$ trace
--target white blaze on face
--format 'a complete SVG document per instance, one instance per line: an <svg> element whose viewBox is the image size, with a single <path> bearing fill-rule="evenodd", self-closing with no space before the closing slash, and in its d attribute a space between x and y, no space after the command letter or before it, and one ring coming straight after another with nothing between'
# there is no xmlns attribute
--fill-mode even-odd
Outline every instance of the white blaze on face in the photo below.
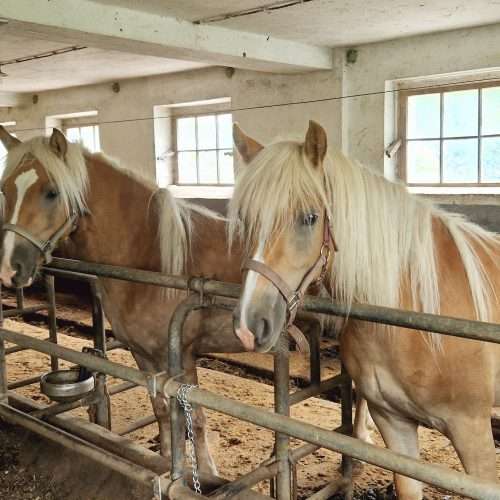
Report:
<svg viewBox="0 0 500 500"><path fill-rule="evenodd" d="M31 169L17 176L15 183L17 191L16 203L9 224L16 224L18 220L22 204L27 191L39 179L35 169ZM12 276L14 275L11 264L11 260L14 248L15 238L15 233L8 231L5 235L3 244L4 248L3 257L1 265L0 279L7 285L10 285Z"/></svg>
<svg viewBox="0 0 500 500"><path fill-rule="evenodd" d="M237 336L238 336L246 349L250 351L254 349L254 345L255 341L253 333L248 329L247 322L247 312L248 306L252 298L257 282L259 274L252 270L248 270L243 290L243 294L241 299L240 318L240 327L236 331ZM263 257L264 243L259 243L258 249L252 259L262 263L263 263Z"/></svg>

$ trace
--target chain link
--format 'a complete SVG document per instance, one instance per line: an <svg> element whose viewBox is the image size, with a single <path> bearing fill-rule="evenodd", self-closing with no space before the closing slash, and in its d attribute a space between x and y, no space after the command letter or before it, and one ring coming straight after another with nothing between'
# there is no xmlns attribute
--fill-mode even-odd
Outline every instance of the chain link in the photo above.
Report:
<svg viewBox="0 0 500 500"><path fill-rule="evenodd" d="M199 386L187 384L182 384L179 388L176 396L179 403L183 409L185 416L187 433L189 454L192 470L192 475L193 485L195 492L201 495L202 494L200 481L199 478L198 466L196 454L195 435L194 435L192 415L193 407L187 399L188 394L193 388L197 388Z"/></svg>

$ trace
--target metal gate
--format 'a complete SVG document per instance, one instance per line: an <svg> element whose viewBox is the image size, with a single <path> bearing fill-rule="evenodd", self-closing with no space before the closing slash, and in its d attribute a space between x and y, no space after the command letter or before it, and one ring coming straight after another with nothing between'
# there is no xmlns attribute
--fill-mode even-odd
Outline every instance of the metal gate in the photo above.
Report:
<svg viewBox="0 0 500 500"><path fill-rule="evenodd" d="M239 297L240 286L199 278L163 275L159 273L60 259L56 259L44 270L49 299L47 305L23 308L22 296L18 295L18 308L5 312L4 316L27 313L45 307L49 312L49 339L43 340L0 328L0 416L6 420L20 425L81 453L133 479L150 485L156 498L186 499L268 498L248 488L264 480L271 480L273 497L285 500L294 498L296 494L295 463L320 448L326 448L343 454L343 478L329 484L309 498L314 500L327 499L340 489L344 489L348 498L351 494L351 459L355 458L471 498L483 500L500 499L500 485L440 467L424 463L350 437L352 429L352 396L351 381L345 372L328 380L320 380L318 367L319 343L315 336L311 336L311 377L311 386L289 393L289 356L285 349L275 353L275 413L267 411L194 387L187 390L182 382L181 347L183 323L192 311L202 308L233 308L233 303L227 300ZM100 298L96 280L99 276L190 291L190 295L177 309L172 319L169 334L169 373L151 374L109 361L105 356L107 350L123 347L118 342L106 343ZM217 411L275 431L275 449L272 457L256 469L231 483L218 478L200 477L221 484L208 497L195 493L184 478L191 476L185 472L185 418L177 396L184 389L184 401ZM8 384L5 356L23 349L31 349L51 355L51 367L55 369L60 358L96 372L96 389L89 398L72 403L61 403L43 407L12 392L16 387L38 382L39 377ZM172 464L162 457L109 431L109 396L138 385L146 387L151 394L162 393L171 399ZM326 299L307 297L303 305L303 311L350 317L373 322L491 342L500 343L500 325L366 305L354 305L348 311L341 305ZM57 345L55 314L54 274L89 281L93 295L93 319L96 333L94 350L84 353ZM328 430L289 418L289 406L340 386L342 397L342 425L336 430ZM79 406L90 406L92 419L96 424L77 424L64 416L64 412ZM117 377L125 381L107 392L105 375ZM305 444L292 450L289 445L289 436L302 440ZM152 422L151 416L129 426L135 429ZM6 350L5 341L17 345Z"/></svg>

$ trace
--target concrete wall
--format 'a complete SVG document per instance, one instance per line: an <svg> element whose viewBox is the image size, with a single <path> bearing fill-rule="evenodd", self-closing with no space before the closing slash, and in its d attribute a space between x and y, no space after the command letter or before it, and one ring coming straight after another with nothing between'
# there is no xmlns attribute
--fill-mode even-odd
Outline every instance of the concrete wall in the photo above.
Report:
<svg viewBox="0 0 500 500"><path fill-rule="evenodd" d="M355 63L346 63L344 49L335 50L335 70L294 75L280 75L237 70L232 75L224 68L211 68L176 74L121 81L121 92L113 93L110 83L41 93L37 104L11 109L0 109L0 121L16 120L18 129L36 129L18 133L21 138L44 131L46 116L97 109L101 126L101 144L104 151L154 179L155 174L154 127L152 118L154 106L225 97L230 97L234 118L255 138L266 143L280 136L303 137L309 119L315 119L324 125L328 132L330 145L342 148L350 156L387 173L393 166L384 156L384 149L394 138L395 93L365 95L389 90L394 81L440 75L463 77L465 72L482 72L496 70L500 67L500 24L484 27L409 38L357 47L358 57ZM484 204L497 205L499 197L469 196L460 198L459 204L482 205L479 211L484 212ZM277 107L264 107L282 103L343 96L348 98L315 103ZM457 203L457 198L435 198L440 202ZM263 106L258 109L244 109Z"/></svg>
<svg viewBox="0 0 500 500"><path fill-rule="evenodd" d="M311 73L304 75L277 75L236 70L231 77L224 68L211 68L181 73L122 81L120 93L113 93L110 84L93 85L40 93L37 104L8 110L0 108L0 121L16 120L20 139L44 133L46 116L97 110L100 129L102 150L112 156L119 158L127 165L154 179L155 174L154 125L152 117L154 106L180 103L225 97L230 97L234 120L239 122L246 131L265 143L280 135L303 137L307 126L307 120L312 117L320 122L327 128L331 144L341 147L340 103L300 105L275 108L245 109L251 107L341 95L340 71Z"/></svg>

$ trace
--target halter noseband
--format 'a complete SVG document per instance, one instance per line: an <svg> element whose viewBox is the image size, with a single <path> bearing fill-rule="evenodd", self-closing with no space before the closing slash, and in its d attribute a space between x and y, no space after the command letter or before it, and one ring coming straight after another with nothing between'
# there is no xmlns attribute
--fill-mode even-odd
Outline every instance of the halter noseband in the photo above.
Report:
<svg viewBox="0 0 500 500"><path fill-rule="evenodd" d="M323 280L326 274L331 251L337 252L338 248L330 228L330 219L325 209L324 222L323 239L320 254L316 261L306 273L296 289L294 290L273 270L265 264L259 261L252 259L247 259L242 266L243 270L252 270L262 275L276 287L283 297L286 303L288 314L287 328L293 324L297 311L298 307L302 301L308 287L315 281L319 283ZM314 277L320 272L317 278Z"/></svg>
<svg viewBox="0 0 500 500"><path fill-rule="evenodd" d="M15 233L29 242L37 248L43 256L44 262L46 264L50 263L52 257L52 253L60 239L67 231L75 228L78 217L77 212L72 211L64 223L45 241L39 239L27 230L15 224L4 224L2 227L3 232L8 231Z"/></svg>

